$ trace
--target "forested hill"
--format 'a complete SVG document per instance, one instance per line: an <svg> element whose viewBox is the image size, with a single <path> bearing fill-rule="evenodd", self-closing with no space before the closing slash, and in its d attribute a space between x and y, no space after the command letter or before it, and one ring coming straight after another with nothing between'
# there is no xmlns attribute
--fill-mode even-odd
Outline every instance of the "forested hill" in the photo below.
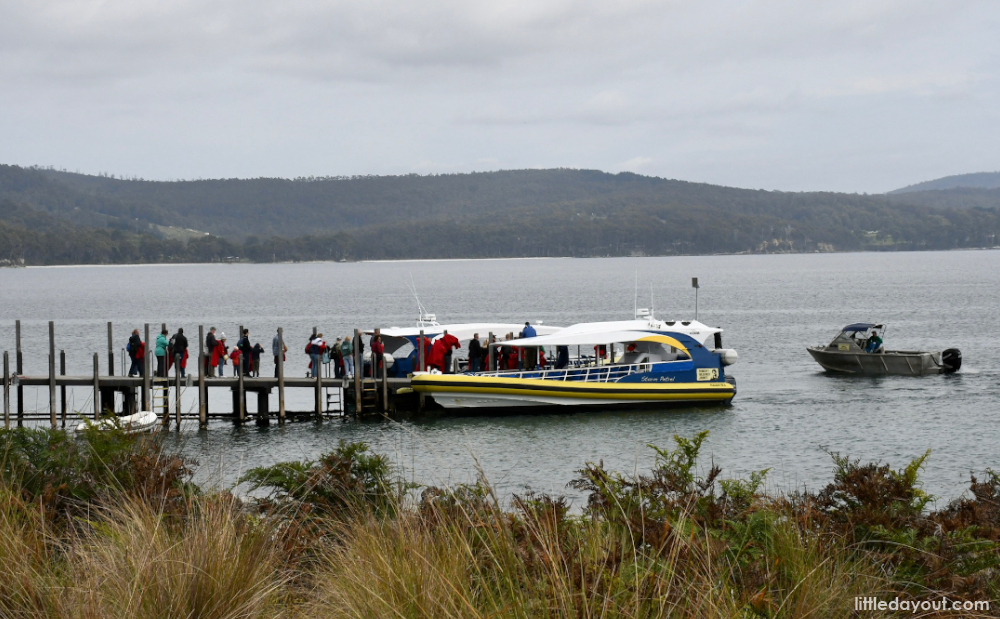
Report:
<svg viewBox="0 0 1000 619"><path fill-rule="evenodd" d="M943 190L959 188L990 189L1000 188L1000 172L982 172L949 176L919 183L898 189L888 193L897 194L935 190Z"/></svg>
<svg viewBox="0 0 1000 619"><path fill-rule="evenodd" d="M989 201L963 208L907 201L905 195L892 196L748 190L642 176L567 169L510 171L429 176L224 180L161 182L105 177L0 165L0 260L24 258L27 263L158 262L232 259L273 260L702 254L709 253L929 249L995 246L1000 234L1000 209ZM75 240L69 251L55 246L69 229ZM101 251L84 252L89 243Z"/></svg>

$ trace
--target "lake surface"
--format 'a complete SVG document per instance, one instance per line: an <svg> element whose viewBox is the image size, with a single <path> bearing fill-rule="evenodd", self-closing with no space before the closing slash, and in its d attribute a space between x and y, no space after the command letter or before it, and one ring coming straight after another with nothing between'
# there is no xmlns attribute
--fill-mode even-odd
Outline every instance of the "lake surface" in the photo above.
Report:
<svg viewBox="0 0 1000 619"><path fill-rule="evenodd" d="M14 319L21 319L26 374L47 373L47 321L56 320L57 348L67 351L68 373L90 374L93 352L100 352L102 372L107 366L106 323L113 320L117 348L123 346L132 328L166 322L172 334L181 325L194 344L199 323L234 336L242 323L267 349L277 326L283 327L289 346L288 372L304 372L308 360L298 347L316 325L329 341L360 328L413 325L417 310L410 283L440 322L530 321L556 325L631 318L638 278L639 307L650 306L651 290L657 318L690 319L695 312L690 277L700 277L699 320L724 329L724 345L739 350L740 362L728 369L738 379L738 394L730 407L478 417L439 417L402 421L295 422L280 428L234 427L227 421L213 421L205 432L189 421L171 440L201 464L199 480L226 485L249 467L320 456L342 440L364 440L405 468L407 478L431 485L474 481L478 467L504 495L526 488L577 497L564 486L588 460L624 471L649 468L653 452L645 445L672 446L672 435L709 430L702 464L717 463L730 478L768 467L771 489L822 486L833 477L829 450L900 466L932 448L923 476L926 490L946 500L966 489L970 470L1000 469L997 343L1000 338L1000 251L937 252L640 258L142 266L0 269L0 349L14 352ZM917 378L851 379L824 375L804 347L829 341L843 325L858 321L886 322L888 348L939 350L955 346L963 351L964 365L958 374ZM47 409L47 389L25 389L27 410ZM311 391L288 391L289 409L311 409ZM75 408L90 411L88 389L71 393ZM212 411L230 410L223 392L212 398ZM184 409L197 408L194 388L185 395ZM269 357L261 373L272 373Z"/></svg>

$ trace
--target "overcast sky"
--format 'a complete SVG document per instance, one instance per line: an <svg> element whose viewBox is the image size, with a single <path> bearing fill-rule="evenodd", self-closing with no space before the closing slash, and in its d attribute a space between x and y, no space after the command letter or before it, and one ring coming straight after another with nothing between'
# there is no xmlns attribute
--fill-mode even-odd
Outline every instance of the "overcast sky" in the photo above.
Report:
<svg viewBox="0 0 1000 619"><path fill-rule="evenodd" d="M545 167L567 167L622 171L750 188L879 192L946 175L1000 169L1000 1L760 1L394 0L0 0L0 162L159 179L185 178L430 173Z"/></svg>

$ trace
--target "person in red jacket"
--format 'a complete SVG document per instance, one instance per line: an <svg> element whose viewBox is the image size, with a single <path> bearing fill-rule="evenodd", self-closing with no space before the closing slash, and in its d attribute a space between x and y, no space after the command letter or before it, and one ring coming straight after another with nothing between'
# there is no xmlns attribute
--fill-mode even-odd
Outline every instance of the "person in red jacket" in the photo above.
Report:
<svg viewBox="0 0 1000 619"><path fill-rule="evenodd" d="M226 344L226 335L223 333L220 338L216 340L215 346L211 353L210 363L212 367L217 368L217 374L221 379L225 374L224 370L226 365L226 361L229 359Z"/></svg>
<svg viewBox="0 0 1000 619"><path fill-rule="evenodd" d="M454 336L450 334L445 330L440 339L445 348L443 363L444 366L443 373L452 373L453 369L452 358L452 350L461 348L460 341Z"/></svg>
<svg viewBox="0 0 1000 619"><path fill-rule="evenodd" d="M372 357L373 377L383 376L384 368L384 345L382 342L380 335L375 335L370 344Z"/></svg>
<svg viewBox="0 0 1000 619"><path fill-rule="evenodd" d="M229 355L230 360L232 363L234 372L233 376L238 376L239 372L239 368L241 352L238 346L234 346Z"/></svg>
<svg viewBox="0 0 1000 619"><path fill-rule="evenodd" d="M446 348L441 338L434 341L427 356L427 362L428 368L434 368L441 372L444 371Z"/></svg>

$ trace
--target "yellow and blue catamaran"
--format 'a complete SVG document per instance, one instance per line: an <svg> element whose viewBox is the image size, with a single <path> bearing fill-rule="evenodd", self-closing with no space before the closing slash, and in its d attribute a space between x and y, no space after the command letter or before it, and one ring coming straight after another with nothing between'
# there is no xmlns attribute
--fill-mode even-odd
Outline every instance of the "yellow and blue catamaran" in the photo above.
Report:
<svg viewBox="0 0 1000 619"><path fill-rule="evenodd" d="M725 374L725 368L738 360L736 350L722 348L722 330L694 321L660 321L647 314L634 320L577 324L551 334L492 343L491 347L508 346L523 350L522 358L533 358L538 349L556 350L554 367L541 369L496 370L455 374L417 372L412 375L412 389L432 398L435 403L446 409L502 409L516 407L588 406L599 407L647 405L728 403L736 394L735 379ZM568 353L573 347L577 355L571 359Z"/></svg>

